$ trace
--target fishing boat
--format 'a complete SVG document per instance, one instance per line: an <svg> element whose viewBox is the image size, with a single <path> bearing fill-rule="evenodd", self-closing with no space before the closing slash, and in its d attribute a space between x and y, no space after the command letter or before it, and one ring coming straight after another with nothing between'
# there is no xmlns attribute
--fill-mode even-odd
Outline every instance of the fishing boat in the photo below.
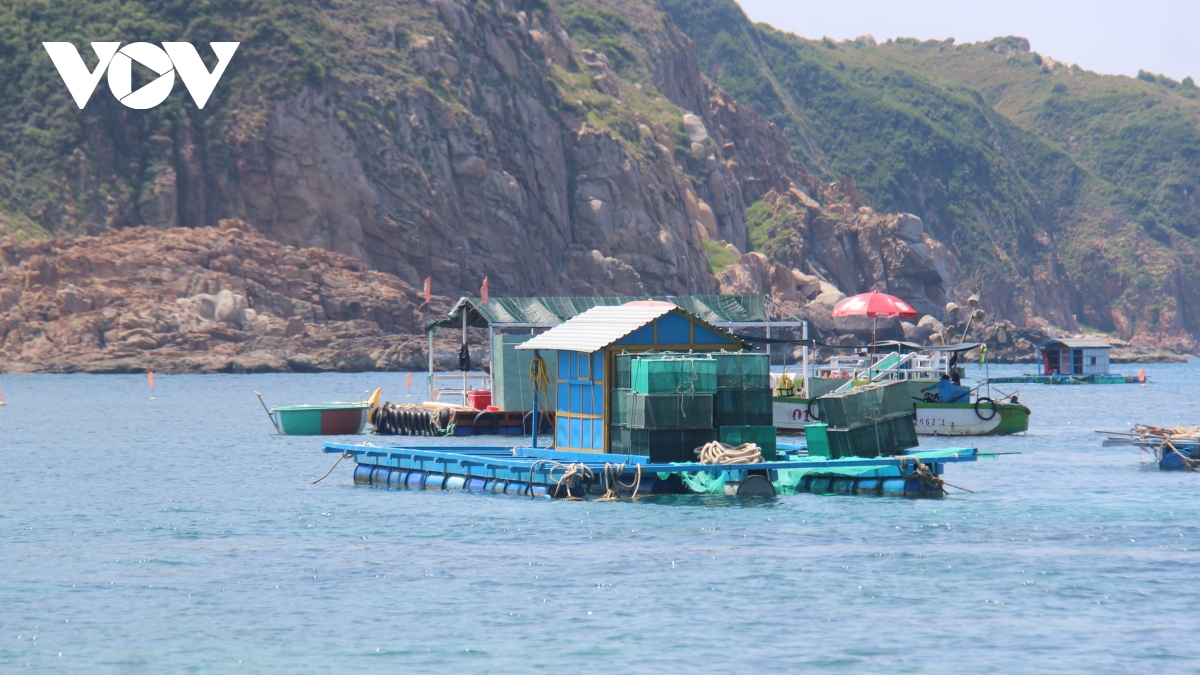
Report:
<svg viewBox="0 0 1200 675"><path fill-rule="evenodd" d="M995 384L1040 384L1057 385L1146 383L1145 370L1140 370L1137 375L1125 375L1109 372L1109 352L1112 346L1103 341L1094 339L1059 339L1045 342L1037 346L1037 362L1041 367L1040 373L992 378L988 382Z"/></svg>
<svg viewBox="0 0 1200 675"><path fill-rule="evenodd" d="M877 353L833 356L826 365L810 367L806 358L798 375L777 380L773 402L773 422L782 431L801 433L806 425L822 421L820 397L870 383L902 381L907 384L914 409L916 430L919 435L947 436L1002 435L1020 434L1028 430L1030 409L1019 402L1018 393L1006 394L992 389L987 381L973 388L958 385L953 380L962 374L957 354L983 347L982 343L967 343L944 346L924 346L909 342L885 341L867 347Z"/></svg>
<svg viewBox="0 0 1200 675"><path fill-rule="evenodd" d="M369 410L379 402L381 389L377 389L368 400L360 402L341 402L276 406L267 411L278 433L284 435L354 435L363 433L367 428Z"/></svg>

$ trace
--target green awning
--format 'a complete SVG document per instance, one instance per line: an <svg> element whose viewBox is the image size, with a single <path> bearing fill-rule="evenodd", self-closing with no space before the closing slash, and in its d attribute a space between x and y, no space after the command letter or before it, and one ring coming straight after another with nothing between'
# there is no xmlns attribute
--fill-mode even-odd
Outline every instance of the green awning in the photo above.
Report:
<svg viewBox="0 0 1200 675"><path fill-rule="evenodd" d="M483 304L480 298L462 298L445 318L428 323L426 331L444 327L461 328L463 312L467 312L468 325L472 327L548 327L557 325L593 307L601 305L613 306L635 301L654 300L670 302L692 315L714 325L732 322L766 322L765 295L695 295L691 296L619 296L597 297L509 297L491 298Z"/></svg>

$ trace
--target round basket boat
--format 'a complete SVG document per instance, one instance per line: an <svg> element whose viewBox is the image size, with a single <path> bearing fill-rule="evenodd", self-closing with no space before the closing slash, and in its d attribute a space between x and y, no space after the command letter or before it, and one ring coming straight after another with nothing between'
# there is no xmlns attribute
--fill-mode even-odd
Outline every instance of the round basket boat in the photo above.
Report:
<svg viewBox="0 0 1200 675"><path fill-rule="evenodd" d="M368 403L329 403L323 404L280 406L272 408L270 412L282 434L287 435L351 435L363 433L367 423Z"/></svg>

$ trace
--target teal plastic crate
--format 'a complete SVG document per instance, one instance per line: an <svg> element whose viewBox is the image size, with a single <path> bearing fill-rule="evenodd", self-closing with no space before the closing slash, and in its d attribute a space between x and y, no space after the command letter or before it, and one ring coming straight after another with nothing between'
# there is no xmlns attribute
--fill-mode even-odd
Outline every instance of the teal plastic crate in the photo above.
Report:
<svg viewBox="0 0 1200 675"><path fill-rule="evenodd" d="M809 457L831 457L829 439L827 433L828 425L824 423L805 424L805 437L808 454Z"/></svg>

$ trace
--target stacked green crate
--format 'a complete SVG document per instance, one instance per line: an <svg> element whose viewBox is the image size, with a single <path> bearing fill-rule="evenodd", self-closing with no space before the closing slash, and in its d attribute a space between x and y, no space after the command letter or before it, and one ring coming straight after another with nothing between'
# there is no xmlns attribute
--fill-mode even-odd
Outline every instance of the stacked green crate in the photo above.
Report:
<svg viewBox="0 0 1200 675"><path fill-rule="evenodd" d="M713 427L713 396L705 394L690 395L686 394L650 394L630 393L627 398L628 411L627 424L631 429L675 429L680 430L709 429Z"/></svg>
<svg viewBox="0 0 1200 675"><path fill-rule="evenodd" d="M722 352L714 355L717 366L718 387L714 401L714 422L716 426L769 426L773 424L772 401L770 382L769 363L765 354L739 353Z"/></svg>
<svg viewBox="0 0 1200 675"><path fill-rule="evenodd" d="M611 398L609 411L610 419L610 424L616 426L623 426L628 424L629 408L629 403L628 398L631 392L628 388L612 389L610 396Z"/></svg>
<svg viewBox="0 0 1200 675"><path fill-rule="evenodd" d="M636 358L631 363L631 388L634 393L647 394L715 394L717 387L716 361L708 356L656 355Z"/></svg>
<svg viewBox="0 0 1200 675"><path fill-rule="evenodd" d="M711 355L717 366L718 389L770 389L770 370L767 355L741 352L721 352Z"/></svg>
<svg viewBox="0 0 1200 675"><path fill-rule="evenodd" d="M716 363L707 356L668 354L647 354L643 355L618 355L615 364L617 385L627 384L629 390L621 395L614 392L613 413L610 417L610 453L648 455L652 463L692 462L697 460L693 450L716 438L713 426L713 395L716 390ZM625 408L618 413L618 397Z"/></svg>
<svg viewBox="0 0 1200 675"><path fill-rule="evenodd" d="M829 426L826 430L830 457L835 458L854 456L868 457L897 455L908 449L918 445L913 417L913 403L906 383L901 381L887 383L871 384L818 398L823 421Z"/></svg>
<svg viewBox="0 0 1200 675"><path fill-rule="evenodd" d="M911 398L906 383L902 381L872 384L852 388L844 392L831 393L819 399L822 420L831 427L848 428L876 421L881 421L894 418L900 415L911 415L914 408L914 402Z"/></svg>
<svg viewBox="0 0 1200 675"><path fill-rule="evenodd" d="M714 401L714 422L718 429L718 436L721 442L736 446L748 442L758 444L766 460L776 459L776 430L773 423L769 362L766 354L723 352L712 355L717 364L718 389Z"/></svg>
<svg viewBox="0 0 1200 675"><path fill-rule="evenodd" d="M733 446L737 446L746 443L753 443L759 447L764 460L773 462L777 457L777 431L775 426L721 426L718 430L718 435L720 442Z"/></svg>
<svg viewBox="0 0 1200 675"><path fill-rule="evenodd" d="M912 416L904 416L892 419L848 429L837 429L830 427L826 431L831 458L891 456L902 454L906 450L919 445Z"/></svg>
<svg viewBox="0 0 1200 675"><path fill-rule="evenodd" d="M632 354L619 354L614 356L614 372L615 370L614 385L616 388L628 390L631 385L631 364L636 355Z"/></svg>

